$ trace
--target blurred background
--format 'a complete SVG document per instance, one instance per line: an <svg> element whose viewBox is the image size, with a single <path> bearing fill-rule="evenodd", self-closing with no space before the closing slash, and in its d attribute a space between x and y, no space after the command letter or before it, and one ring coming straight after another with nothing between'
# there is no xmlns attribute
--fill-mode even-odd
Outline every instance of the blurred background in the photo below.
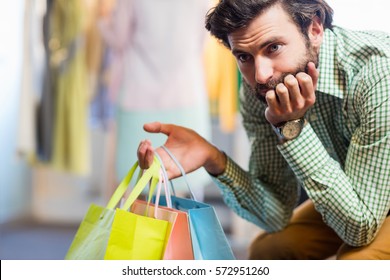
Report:
<svg viewBox="0 0 390 280"><path fill-rule="evenodd" d="M247 139L240 122L237 97L240 79L234 60L228 51L204 31L204 13L217 2L213 0L173 1L147 0L1 0L0 21L0 78L0 259L63 259L81 220L92 202L104 206L125 172L134 163L138 141L150 137L142 132L142 123L157 120L183 124L193 128L222 149L246 169L249 155ZM225 206L218 189L201 169L190 180L198 198L214 206L238 259L245 259L247 245L261 230L238 217ZM390 23L385 11L385 0L360 1L344 0L328 0L335 11L335 24L355 29L377 29L390 32ZM153 143L157 146L163 143L164 138L154 138Z"/></svg>

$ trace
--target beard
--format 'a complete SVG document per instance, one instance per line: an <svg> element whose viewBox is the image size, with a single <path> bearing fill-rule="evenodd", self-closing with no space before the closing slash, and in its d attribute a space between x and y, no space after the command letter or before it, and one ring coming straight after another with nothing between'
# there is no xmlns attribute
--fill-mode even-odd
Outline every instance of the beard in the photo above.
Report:
<svg viewBox="0 0 390 280"><path fill-rule="evenodd" d="M294 76L299 73L303 72L307 73L307 66L309 62L313 62L317 68L318 67L319 55L312 47L309 41L307 39L306 44L306 55L298 63L297 67L293 71L289 72L282 73L281 76L274 79L270 79L267 83L263 84L257 83L253 89L253 93L256 97L260 101L267 105L266 96L261 94L269 90L274 90L277 85L284 82L285 77L291 74Z"/></svg>

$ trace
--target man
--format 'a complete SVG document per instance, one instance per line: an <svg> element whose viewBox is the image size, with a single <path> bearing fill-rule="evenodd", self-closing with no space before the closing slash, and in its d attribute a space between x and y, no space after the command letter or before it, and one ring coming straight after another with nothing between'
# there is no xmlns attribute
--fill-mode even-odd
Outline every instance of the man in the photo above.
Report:
<svg viewBox="0 0 390 280"><path fill-rule="evenodd" d="M323 259L335 255L339 259L390 259L390 219L387 215L390 207L390 36L380 32L355 32L332 26L332 9L322 0L226 0L221 2L207 15L206 28L233 52L244 80L241 98L241 111L251 147L251 157L248 172L244 171L220 150L200 137L193 131L173 125L154 123L144 125L145 131L168 134L166 146L176 156L188 173L202 166L211 174L222 191L225 202L241 216L267 230L255 239L250 248L250 259ZM149 141L145 141L140 144L138 155L141 167L147 167L154 152ZM171 177L179 176L179 172L162 148L157 148L157 152L161 155ZM303 186L310 198L295 210L299 192L299 186Z"/></svg>

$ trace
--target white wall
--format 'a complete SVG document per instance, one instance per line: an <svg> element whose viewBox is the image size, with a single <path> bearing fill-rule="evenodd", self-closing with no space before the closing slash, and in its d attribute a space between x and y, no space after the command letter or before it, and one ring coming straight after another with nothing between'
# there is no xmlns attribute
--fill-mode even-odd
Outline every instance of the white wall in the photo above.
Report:
<svg viewBox="0 0 390 280"><path fill-rule="evenodd" d="M0 53L0 223L23 216L28 212L30 207L31 187L31 173L27 165L17 157L15 152L16 146L17 131L21 75L22 51L23 5L24 1L20 0L11 1L3 1L0 11L0 32L1 36Z"/></svg>
<svg viewBox="0 0 390 280"><path fill-rule="evenodd" d="M355 29L367 30L374 29L385 31L390 33L390 18L388 13L389 9L389 4L388 0L372 0L368 1L358 0L327 0L327 2L334 10L334 24L344 27Z"/></svg>

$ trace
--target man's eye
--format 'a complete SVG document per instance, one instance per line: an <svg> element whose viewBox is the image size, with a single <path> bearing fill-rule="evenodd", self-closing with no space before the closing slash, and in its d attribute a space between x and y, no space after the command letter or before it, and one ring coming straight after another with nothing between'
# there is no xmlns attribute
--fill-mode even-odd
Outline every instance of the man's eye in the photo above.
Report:
<svg viewBox="0 0 390 280"><path fill-rule="evenodd" d="M243 63L249 61L250 59L250 55L245 54L241 54L237 56L239 61Z"/></svg>
<svg viewBox="0 0 390 280"><path fill-rule="evenodd" d="M270 53L273 53L277 51L281 48L281 45L277 44L276 44L269 46L269 47L268 49Z"/></svg>

